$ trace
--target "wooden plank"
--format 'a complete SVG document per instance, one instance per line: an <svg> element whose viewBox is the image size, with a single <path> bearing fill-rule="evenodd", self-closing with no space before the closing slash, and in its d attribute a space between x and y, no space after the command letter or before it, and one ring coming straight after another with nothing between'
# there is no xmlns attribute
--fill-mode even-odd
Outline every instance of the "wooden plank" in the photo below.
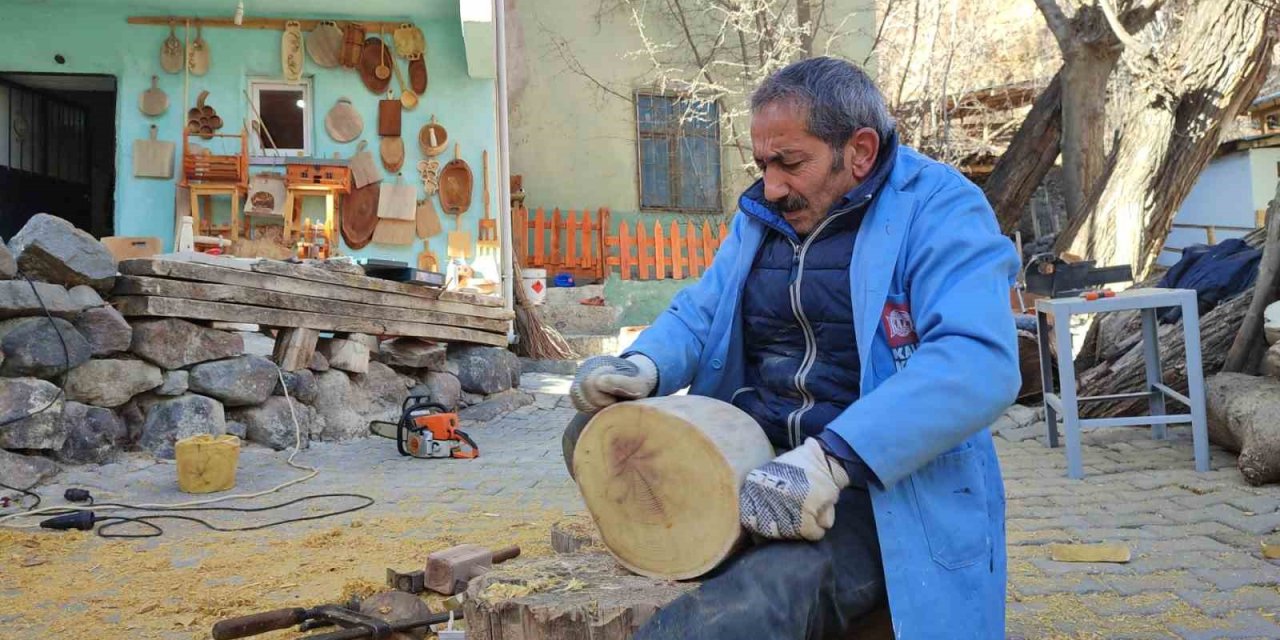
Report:
<svg viewBox="0 0 1280 640"><path fill-rule="evenodd" d="M608 208L602 207L598 209L595 221L595 226L594 241L597 247L597 260L595 264L595 276L603 281L610 271L607 262L609 254L606 243L608 212Z"/></svg>
<svg viewBox="0 0 1280 640"><path fill-rule="evenodd" d="M250 322L273 327L297 327L314 329L320 331L340 331L365 333L388 336L409 336L451 342L468 342L485 345L506 347L507 336L470 329L438 325L358 318L347 316L265 308L236 304L160 297L120 296L114 299L114 303L122 314L128 317L174 317L187 319Z"/></svg>
<svg viewBox="0 0 1280 640"><path fill-rule="evenodd" d="M263 260L253 264L252 269L255 272L319 282L388 293L395 293L433 300L442 299L448 294L453 300L483 307L498 308L504 306L501 297L459 292L451 292L405 283L359 275L338 272L302 265L295 265L279 261Z"/></svg>
<svg viewBox="0 0 1280 640"><path fill-rule="evenodd" d="M512 209L513 250L518 263L524 265L528 265L527 244L529 231L528 229L527 210L522 206Z"/></svg>
<svg viewBox="0 0 1280 640"><path fill-rule="evenodd" d="M195 263L170 260L139 259L122 261L118 267L121 273L128 275L154 276L241 286L307 296L384 306L435 311L460 315L505 320L511 319L514 315L506 310L444 300L430 300L414 296L389 293L381 293L360 289Z"/></svg>
<svg viewBox="0 0 1280 640"><path fill-rule="evenodd" d="M683 269L684 263L681 253L681 241L678 224L674 219L670 226L670 240L672 275L672 279L678 280L684 278Z"/></svg>
<svg viewBox="0 0 1280 640"><path fill-rule="evenodd" d="M577 212L572 209L568 211L565 223L565 242L563 249L565 258L564 263L566 268L572 270L579 266L578 249L576 246L578 226L577 216Z"/></svg>
<svg viewBox="0 0 1280 640"><path fill-rule="evenodd" d="M620 275L622 280L631 280L631 269L636 263L632 256L635 246L630 234L630 225L624 221L619 226L618 242Z"/></svg>
<svg viewBox="0 0 1280 640"><path fill-rule="evenodd" d="M639 267L637 280L646 280L651 279L650 274L653 264L653 258L650 254L651 243L649 239L646 235L645 227L641 222L636 221L638 263Z"/></svg>
<svg viewBox="0 0 1280 640"><path fill-rule="evenodd" d="M688 257L688 269L689 277L696 278L701 276L703 268L697 256L697 249L696 230L692 221L686 222L686 234L685 238Z"/></svg>
<svg viewBox="0 0 1280 640"><path fill-rule="evenodd" d="M534 258L532 264L540 268L546 266L546 261L544 251L545 213L544 208L538 208L535 215L534 244Z"/></svg>
<svg viewBox="0 0 1280 640"><path fill-rule="evenodd" d="M241 286L167 279L143 276L119 276L112 292L116 295L140 295L222 302L369 318L457 326L504 334L508 323L499 319L480 318L436 311L359 303Z"/></svg>
<svg viewBox="0 0 1280 640"><path fill-rule="evenodd" d="M665 251L666 243L664 233L661 224L655 221L653 233L654 239L654 254L655 276L655 280L664 280L666 277L666 260Z"/></svg>
<svg viewBox="0 0 1280 640"><path fill-rule="evenodd" d="M289 327L281 329L277 336L273 352L273 359L282 370L289 371L297 371L308 367L314 354L318 342L319 334L316 330L303 328Z"/></svg>
<svg viewBox="0 0 1280 640"><path fill-rule="evenodd" d="M702 258L704 266L704 270L709 269L713 261L716 249L713 244L712 231L709 222L704 222L702 232Z"/></svg>

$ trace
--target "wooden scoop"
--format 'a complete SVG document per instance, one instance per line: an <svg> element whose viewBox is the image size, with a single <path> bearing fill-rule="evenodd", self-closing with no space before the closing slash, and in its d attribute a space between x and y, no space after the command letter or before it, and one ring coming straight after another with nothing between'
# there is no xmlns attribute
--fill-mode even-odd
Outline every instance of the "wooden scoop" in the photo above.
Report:
<svg viewBox="0 0 1280 640"><path fill-rule="evenodd" d="M404 109L411 110L415 108L419 101L418 96L412 89L407 86L398 66L393 58L391 61L391 65L402 92L400 97L400 101Z"/></svg>
<svg viewBox="0 0 1280 640"><path fill-rule="evenodd" d="M381 47L381 51L378 65L375 69L375 77L380 80L389 80L391 73L391 71L385 63L386 53L385 41L380 40Z"/></svg>

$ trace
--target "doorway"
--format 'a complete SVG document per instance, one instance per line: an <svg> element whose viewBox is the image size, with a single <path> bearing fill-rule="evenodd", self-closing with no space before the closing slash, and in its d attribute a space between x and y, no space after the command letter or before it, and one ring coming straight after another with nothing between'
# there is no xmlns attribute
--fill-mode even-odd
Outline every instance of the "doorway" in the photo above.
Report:
<svg viewBox="0 0 1280 640"><path fill-rule="evenodd" d="M35 213L53 214L98 237L113 235L114 207L117 84L114 76L82 74L45 74L0 72L0 238L10 239Z"/></svg>

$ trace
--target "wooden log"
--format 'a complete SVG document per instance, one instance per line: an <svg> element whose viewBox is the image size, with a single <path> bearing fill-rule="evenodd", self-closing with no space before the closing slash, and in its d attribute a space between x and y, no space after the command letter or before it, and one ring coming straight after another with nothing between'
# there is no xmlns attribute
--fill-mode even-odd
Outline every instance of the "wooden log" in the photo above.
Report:
<svg viewBox="0 0 1280 640"><path fill-rule="evenodd" d="M377 292L342 285L330 284L219 266L174 260L148 259L123 260L118 267L121 273L127 275L149 276L248 287L284 293L360 303L448 313L509 321L514 315L504 309L482 306L451 300L435 300L398 293Z"/></svg>
<svg viewBox="0 0 1280 640"><path fill-rule="evenodd" d="M550 543L554 552L564 554L575 553L581 550L591 550L601 547L598 531L590 521L574 520L564 520L553 524L550 530Z"/></svg>
<svg viewBox="0 0 1280 640"><path fill-rule="evenodd" d="M273 359L283 371L295 371L307 368L314 354L320 334L312 329L290 327L282 329L277 336L273 353Z"/></svg>
<svg viewBox="0 0 1280 640"><path fill-rule="evenodd" d="M1263 334L1264 312L1266 307L1277 300L1276 280L1280 272L1280 185L1277 185L1276 197L1269 203L1266 238L1251 302L1223 364L1223 371L1256 374L1268 344Z"/></svg>
<svg viewBox="0 0 1280 640"><path fill-rule="evenodd" d="M642 575L667 579L691 579L712 570L734 551L743 536L739 521L739 489L747 473L774 458L774 450L758 424L745 413L728 403L702 396L670 396L616 404L596 414L588 424L574 447L573 466L575 479L607 548L624 566Z"/></svg>
<svg viewBox="0 0 1280 640"><path fill-rule="evenodd" d="M121 276L116 279L113 295L139 295L234 303L274 308L360 317L457 326L505 334L507 321L445 312L355 302L281 292L244 286L170 279L147 276Z"/></svg>
<svg viewBox="0 0 1280 640"><path fill-rule="evenodd" d="M449 342L469 342L484 345L506 347L506 336L472 329L421 323L413 323L275 309L234 304L149 296L121 296L113 299L113 303L122 314L128 317L173 317L196 320L244 321L271 327L294 327L315 329L321 331L357 332L389 336L409 336Z"/></svg>
<svg viewBox="0 0 1280 640"><path fill-rule="evenodd" d="M598 553L566 555L531 561L519 561L495 569L471 581L463 606L469 640L558 640L562 639L623 640L630 638L658 610L697 585L690 582L670 582L633 575L618 566L610 556Z"/></svg>

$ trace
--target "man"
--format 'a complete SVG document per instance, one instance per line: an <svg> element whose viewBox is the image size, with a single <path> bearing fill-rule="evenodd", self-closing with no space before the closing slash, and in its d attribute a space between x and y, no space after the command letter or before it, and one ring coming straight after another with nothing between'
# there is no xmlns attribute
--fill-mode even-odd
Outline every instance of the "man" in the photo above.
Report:
<svg viewBox="0 0 1280 640"><path fill-rule="evenodd" d="M757 421L782 454L748 476L741 492L742 525L757 537L777 541L753 547L729 561L694 591L661 610L638 634L638 639L843 638L858 618L888 602L896 638L1003 638L1006 564L1003 487L988 426L1014 398L1020 383L1014 324L1007 294L1019 263L981 191L953 169L900 146L882 97L865 73L845 61L818 57L793 64L766 79L752 96L751 146L763 177L743 194L729 235L703 279L682 291L621 358L599 357L584 362L570 391L578 410L588 414L618 401L672 393L681 389L734 403Z"/></svg>

